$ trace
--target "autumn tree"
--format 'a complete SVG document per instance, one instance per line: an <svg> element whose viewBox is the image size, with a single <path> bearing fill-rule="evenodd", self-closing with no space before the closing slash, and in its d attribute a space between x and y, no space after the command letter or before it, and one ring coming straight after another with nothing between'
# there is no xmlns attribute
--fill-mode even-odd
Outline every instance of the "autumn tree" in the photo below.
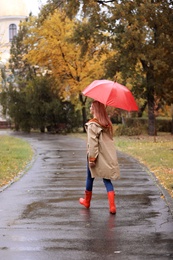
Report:
<svg viewBox="0 0 173 260"><path fill-rule="evenodd" d="M116 67L122 71L126 78L131 72L132 76L136 71L136 67L139 63L141 67L141 72L144 76L145 88L145 93L148 105L149 135L155 135L155 96L165 100L168 92L170 95L171 90L170 85L167 84L168 80L172 79L172 73L173 57L170 58L173 45L173 30L171 25L173 21L173 17L172 8L168 1L144 1L121 1L121 5L118 1L114 1L114 9L110 8L112 13L111 17L108 20L111 24L117 21L116 27L110 27L110 33L115 37L110 37L113 47L118 49L121 55L119 56L118 63Z"/></svg>
<svg viewBox="0 0 173 260"><path fill-rule="evenodd" d="M65 129L62 131L70 131L81 124L81 116L75 111L74 106L70 101L63 102L62 98L59 95L58 90L54 88L57 83L52 75L47 73L47 70L30 63L27 59L23 59L24 55L27 54L29 46L23 43L24 38L30 37L29 29L35 27L36 21L36 17L30 16L25 21L20 24L18 35L13 38L11 49L10 67L11 71L10 75L6 75L6 71L2 69L2 77L4 85L2 92L0 95L0 101L3 107L3 113L9 115L15 126L16 131L20 129L29 132L31 128L40 129L41 132L44 132L46 128L50 129L54 128L56 129L59 124L65 123Z"/></svg>
<svg viewBox="0 0 173 260"><path fill-rule="evenodd" d="M42 7L38 16L38 18L37 23L39 27L43 22L45 20L46 20L49 15L54 13L55 10L61 10L65 11L69 18L71 19L75 18L80 8L80 1L58 0L47 0L47 3L44 5Z"/></svg>
<svg viewBox="0 0 173 260"><path fill-rule="evenodd" d="M86 99L81 92L90 82L97 78L103 77L103 67L102 65L105 58L106 45L102 46L96 42L93 36L87 39L88 49L83 53L80 44L74 43L70 40L77 24L81 22L76 20L70 20L64 11L55 10L54 14L50 14L48 18L44 20L40 27L36 27L30 30L31 37L26 38L24 43L29 45L30 50L25 57L30 63L40 65L38 66L44 67L51 71L56 80L59 87L59 94L65 100L71 100L72 103L75 104L77 109L82 109L83 121L83 125L86 121L85 105ZM83 22L87 24L87 20Z"/></svg>
<svg viewBox="0 0 173 260"><path fill-rule="evenodd" d="M106 41L110 43L111 49L117 51L114 59L107 60L107 75L112 78L117 72L121 72L125 84L130 77L134 86L133 91L138 97L142 97L147 100L144 104L144 108L148 103L149 135L155 135L155 98L161 102L165 102L170 105L173 101L173 79L172 75L173 71L173 55L172 51L173 45L173 6L172 1L168 0L163 1L157 0L141 0L137 1L125 0L120 1L118 0L100 0L96 1L92 0L84 1L81 1L84 14L88 17L92 29L90 34L96 36L99 42L103 42L100 31L110 33ZM68 2L75 4L74 0ZM82 34L85 35L85 29Z"/></svg>

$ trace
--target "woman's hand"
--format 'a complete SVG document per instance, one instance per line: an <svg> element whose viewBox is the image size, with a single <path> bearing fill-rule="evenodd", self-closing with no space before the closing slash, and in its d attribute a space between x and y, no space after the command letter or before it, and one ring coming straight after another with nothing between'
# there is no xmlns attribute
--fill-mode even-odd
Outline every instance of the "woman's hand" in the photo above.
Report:
<svg viewBox="0 0 173 260"><path fill-rule="evenodd" d="M89 162L89 166L92 168L95 167L96 163L94 162Z"/></svg>

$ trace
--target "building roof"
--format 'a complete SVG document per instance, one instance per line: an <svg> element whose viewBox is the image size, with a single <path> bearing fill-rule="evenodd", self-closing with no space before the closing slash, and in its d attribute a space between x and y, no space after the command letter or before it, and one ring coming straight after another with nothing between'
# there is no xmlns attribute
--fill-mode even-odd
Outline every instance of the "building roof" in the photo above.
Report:
<svg viewBox="0 0 173 260"><path fill-rule="evenodd" d="M24 0L0 0L0 17L11 16L26 16L24 17L28 16L29 13L25 2Z"/></svg>

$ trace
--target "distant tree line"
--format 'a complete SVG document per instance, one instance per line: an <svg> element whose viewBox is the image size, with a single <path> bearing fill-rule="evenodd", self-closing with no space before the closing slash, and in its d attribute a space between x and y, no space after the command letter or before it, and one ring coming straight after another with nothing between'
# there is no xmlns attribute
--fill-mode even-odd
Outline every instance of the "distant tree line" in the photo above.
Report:
<svg viewBox="0 0 173 260"><path fill-rule="evenodd" d="M147 109L148 113L148 135L155 135L155 118L158 112L159 108L173 103L173 10L173 5L172 1L141 0L137 1L125 0L97 0L83 0L79 1L73 0L48 0L46 5L40 11L38 17L30 16L20 26L19 32L12 42L10 64L15 80L1 93L1 103L17 124L29 124L28 128L33 127L43 128L53 120L60 122L66 120L61 114L69 109L70 113L69 119L74 117L73 123L82 125L86 122L88 101L81 92L92 80L104 78L113 80L115 79L122 84L126 85L132 92L138 102L139 108L138 116L142 116L143 112ZM14 101L18 103L18 111L16 109ZM24 116L19 115L22 109ZM47 93L44 95L38 94L42 92ZM17 88L13 88L16 82Z"/></svg>

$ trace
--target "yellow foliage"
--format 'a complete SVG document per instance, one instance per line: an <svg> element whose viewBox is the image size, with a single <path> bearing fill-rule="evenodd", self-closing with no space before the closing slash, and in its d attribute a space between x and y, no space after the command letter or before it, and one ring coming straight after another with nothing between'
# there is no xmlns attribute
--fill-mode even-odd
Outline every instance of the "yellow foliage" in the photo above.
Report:
<svg viewBox="0 0 173 260"><path fill-rule="evenodd" d="M71 42L70 41L75 26L75 22L70 20L63 12L56 10L53 15L50 15L39 28L31 26L30 34L33 36L27 38L24 43L30 46L30 50L25 57L31 64L47 67L57 79L57 86L59 87L60 93L64 99L68 99L70 95L71 101L75 103L78 101L79 93L89 84L94 80L102 77L103 73L103 62L106 58L106 55L101 54L101 49L108 47L106 46L95 46L92 38L88 39L88 43L89 47L85 55L81 56L81 47L78 45Z"/></svg>

